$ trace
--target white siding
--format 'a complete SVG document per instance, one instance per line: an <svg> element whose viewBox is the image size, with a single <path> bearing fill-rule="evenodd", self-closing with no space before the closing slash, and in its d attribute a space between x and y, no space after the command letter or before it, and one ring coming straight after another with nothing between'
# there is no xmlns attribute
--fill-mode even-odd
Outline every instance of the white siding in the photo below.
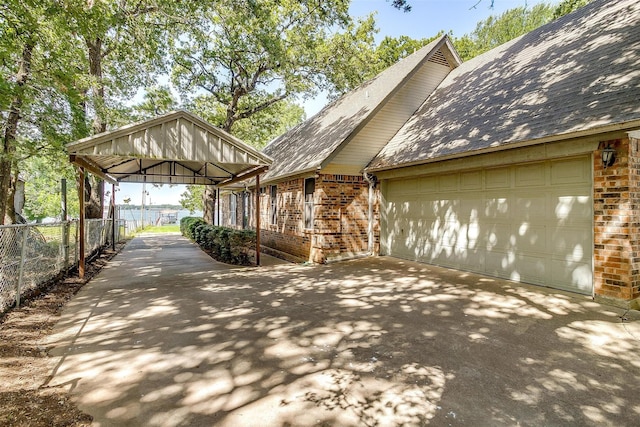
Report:
<svg viewBox="0 0 640 427"><path fill-rule="evenodd" d="M329 170L341 169L342 165L351 165L361 171L404 124L440 83L449 72L451 68L432 62L426 62L412 77L358 133L339 153L328 166Z"/></svg>

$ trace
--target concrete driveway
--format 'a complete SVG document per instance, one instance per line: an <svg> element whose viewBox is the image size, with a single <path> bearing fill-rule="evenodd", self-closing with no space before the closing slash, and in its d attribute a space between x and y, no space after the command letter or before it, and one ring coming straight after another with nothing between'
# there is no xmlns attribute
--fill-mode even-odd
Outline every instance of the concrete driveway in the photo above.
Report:
<svg viewBox="0 0 640 427"><path fill-rule="evenodd" d="M597 304L586 297L383 257L318 266L271 263L259 268L237 268L215 262L182 237L175 235L144 235L133 240L67 307L52 338L53 354L59 358L51 384L66 384L82 409L94 417L96 426L410 426L418 425L520 426L611 426L638 425L640 417L640 314Z"/></svg>

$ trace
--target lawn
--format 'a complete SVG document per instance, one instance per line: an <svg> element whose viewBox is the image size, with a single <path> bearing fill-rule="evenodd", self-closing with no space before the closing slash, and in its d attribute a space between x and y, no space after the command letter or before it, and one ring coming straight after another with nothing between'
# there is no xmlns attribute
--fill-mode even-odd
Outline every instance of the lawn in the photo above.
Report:
<svg viewBox="0 0 640 427"><path fill-rule="evenodd" d="M172 225L152 226L146 227L142 230L137 232L140 233L169 233L180 232L180 228L179 224L170 224Z"/></svg>

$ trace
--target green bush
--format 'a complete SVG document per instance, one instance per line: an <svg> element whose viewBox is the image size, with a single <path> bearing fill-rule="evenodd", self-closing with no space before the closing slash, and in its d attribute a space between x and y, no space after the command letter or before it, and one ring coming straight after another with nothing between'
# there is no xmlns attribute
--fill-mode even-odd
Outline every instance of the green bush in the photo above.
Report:
<svg viewBox="0 0 640 427"><path fill-rule="evenodd" d="M231 264L240 265L251 265L251 252L255 250L256 240L256 235L255 231L249 230L239 230L207 224L202 218L196 217L186 217L181 220L180 227L182 234L195 242L203 249L209 252L213 258L219 261Z"/></svg>
<svg viewBox="0 0 640 427"><path fill-rule="evenodd" d="M195 228L198 226L207 223L200 217L183 217L180 222L180 230L183 235L188 238L195 241Z"/></svg>

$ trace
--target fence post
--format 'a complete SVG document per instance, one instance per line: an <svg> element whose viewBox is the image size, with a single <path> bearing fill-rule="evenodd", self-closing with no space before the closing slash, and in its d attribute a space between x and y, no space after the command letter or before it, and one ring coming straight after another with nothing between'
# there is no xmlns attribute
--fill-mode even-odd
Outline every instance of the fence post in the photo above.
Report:
<svg viewBox="0 0 640 427"><path fill-rule="evenodd" d="M69 225L68 220L67 191L67 182L65 178L61 178L61 208L62 230L62 256L64 264L64 269L65 275L68 270L69 266Z"/></svg>
<svg viewBox="0 0 640 427"><path fill-rule="evenodd" d="M19 277L17 285L16 307L20 307L20 301L21 291L24 274L24 267L26 255L26 250L27 242L29 231L30 226L28 224L24 229L22 239L21 257L19 271Z"/></svg>
<svg viewBox="0 0 640 427"><path fill-rule="evenodd" d="M70 230L70 225L68 221L64 221L62 225L62 239L63 255L64 269L65 275L69 268L69 252Z"/></svg>

